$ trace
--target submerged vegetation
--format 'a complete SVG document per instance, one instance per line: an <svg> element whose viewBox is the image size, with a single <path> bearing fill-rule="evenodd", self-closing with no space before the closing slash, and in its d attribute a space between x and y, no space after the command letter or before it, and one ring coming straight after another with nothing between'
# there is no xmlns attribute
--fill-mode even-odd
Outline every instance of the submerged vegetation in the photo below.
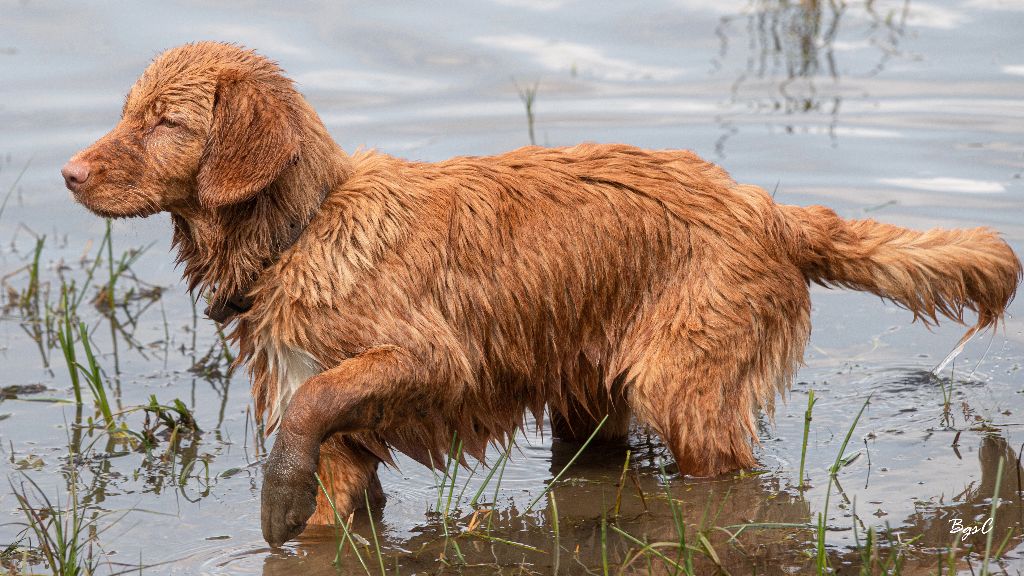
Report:
<svg viewBox="0 0 1024 576"><path fill-rule="evenodd" d="M140 315L159 301L162 291L136 278L131 267L146 250L127 250L115 259L110 222L94 256L81 260L82 280L71 279L71 268L58 263L55 277L46 276L41 257L48 237L36 236L29 263L4 277L4 321L16 321L35 343L46 371L70 388L71 399L56 398L39 399L73 409L73 420L64 422L69 441L60 466L65 488L51 495L30 472L37 466L18 467L24 470L8 478L12 494L23 517L21 533L0 553L0 565L17 574L39 563L54 574L73 575L123 571L127 566L106 560L102 535L128 512L107 520L112 511L99 507L110 458L134 452L144 454L142 468L157 465L181 487L200 473L195 464L201 461L207 486L211 479L204 459L190 455L180 442L185 436L198 443L201 431L190 408L178 398L163 406L153 394L148 403L135 406L122 404L117 341L141 353L145 350L132 336ZM110 341L114 343L112 367L101 358L94 334L104 323L109 329ZM12 386L3 398L29 401L49 387ZM49 360L58 350L63 360L63 371ZM82 468L90 469L93 485L84 484ZM106 261L106 279L97 281L97 270ZM37 462L39 457L29 454L25 462ZM86 303L93 305L90 312L83 309ZM103 471L92 469L98 463ZM145 567L139 562L132 569Z"/></svg>

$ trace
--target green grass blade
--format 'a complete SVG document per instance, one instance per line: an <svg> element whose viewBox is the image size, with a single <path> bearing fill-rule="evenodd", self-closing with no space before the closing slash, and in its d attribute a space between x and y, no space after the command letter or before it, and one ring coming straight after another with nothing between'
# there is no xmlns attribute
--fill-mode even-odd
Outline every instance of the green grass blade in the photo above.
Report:
<svg viewBox="0 0 1024 576"><path fill-rule="evenodd" d="M578 458L596 436L608 419L608 415L605 415L587 439L570 460L555 477L535 499L534 499L523 513L529 513L534 507L553 487Z"/></svg>

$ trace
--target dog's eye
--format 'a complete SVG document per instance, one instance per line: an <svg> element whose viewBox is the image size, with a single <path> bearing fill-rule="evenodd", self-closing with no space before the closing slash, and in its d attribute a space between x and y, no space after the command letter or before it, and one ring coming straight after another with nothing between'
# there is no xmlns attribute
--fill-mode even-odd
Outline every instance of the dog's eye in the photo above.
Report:
<svg viewBox="0 0 1024 576"><path fill-rule="evenodd" d="M170 118L166 117L161 117L155 126L160 127L175 128L181 126L178 122Z"/></svg>

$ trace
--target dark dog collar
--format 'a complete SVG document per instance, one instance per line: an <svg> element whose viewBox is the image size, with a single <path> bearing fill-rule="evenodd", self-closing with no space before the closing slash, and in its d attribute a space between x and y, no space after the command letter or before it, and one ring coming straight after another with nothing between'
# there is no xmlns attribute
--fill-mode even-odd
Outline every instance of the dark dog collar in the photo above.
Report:
<svg viewBox="0 0 1024 576"><path fill-rule="evenodd" d="M204 312L205 315L219 324L225 324L238 315L247 312L252 308L253 302L248 293L256 282L258 278L224 299L212 298L212 302L208 296L208 305ZM321 209L330 189L326 186L322 189L320 201L316 210L303 222L289 222L287 237L264 266L264 271L278 261L281 255L295 244Z"/></svg>

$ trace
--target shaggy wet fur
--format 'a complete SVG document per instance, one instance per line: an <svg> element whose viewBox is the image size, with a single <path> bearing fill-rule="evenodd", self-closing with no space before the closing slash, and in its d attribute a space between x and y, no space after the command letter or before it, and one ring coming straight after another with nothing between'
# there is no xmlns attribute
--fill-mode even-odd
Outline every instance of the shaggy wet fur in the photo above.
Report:
<svg viewBox="0 0 1024 576"><path fill-rule="evenodd" d="M896 302L929 322L941 315L962 321L965 307L978 313L977 329L997 324L1014 293L1022 271L1018 259L996 233L987 229L914 231L868 220L842 220L827 208L778 205L762 188L735 183L725 171L687 151L652 151L621 145L586 145L555 149L528 147L497 156L416 163L373 152L348 156L334 143L311 108L272 62L229 44L201 43L175 48L158 57L131 90L119 126L70 162L89 179L69 186L92 211L109 216L134 216L169 210L175 223L174 241L189 285L221 299L242 292L254 305L235 319L234 337L250 370L256 407L279 433L266 467L263 495L263 534L275 546L298 534L307 522L330 523L331 513L312 476L318 470L343 517L363 501L365 489L377 501L382 494L375 470L397 450L429 466L443 462L454 434L471 456L481 457L489 443L507 444L530 410L540 421L546 408L559 436L586 437L606 414L605 439L622 438L632 417L654 429L669 446L682 472L707 476L754 465L757 411L771 412L776 393L786 391L810 334L808 282L866 290ZM293 246L288 240L297 226L306 228Z"/></svg>

